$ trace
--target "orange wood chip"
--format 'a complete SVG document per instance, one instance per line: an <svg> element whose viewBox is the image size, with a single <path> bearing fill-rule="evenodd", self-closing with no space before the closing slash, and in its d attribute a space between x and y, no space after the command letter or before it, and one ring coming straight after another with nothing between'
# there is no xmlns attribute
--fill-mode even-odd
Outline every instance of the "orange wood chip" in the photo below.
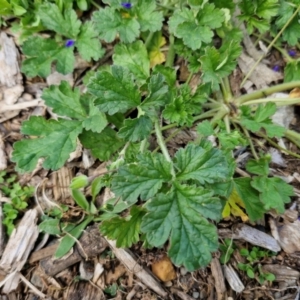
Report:
<svg viewBox="0 0 300 300"><path fill-rule="evenodd" d="M172 264L171 260L166 256L157 261L152 264L152 270L153 274L157 276L161 281L165 282L176 279L176 273Z"/></svg>

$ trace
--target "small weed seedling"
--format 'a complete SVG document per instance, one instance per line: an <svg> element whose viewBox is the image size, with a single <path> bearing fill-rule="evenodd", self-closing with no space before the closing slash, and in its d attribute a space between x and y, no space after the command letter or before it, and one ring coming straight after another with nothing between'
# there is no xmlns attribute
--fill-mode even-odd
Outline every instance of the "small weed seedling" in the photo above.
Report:
<svg viewBox="0 0 300 300"><path fill-rule="evenodd" d="M9 202L4 203L3 208L3 216L4 214L3 224L5 225L7 234L10 235L15 227L14 224L15 219L17 219L20 213L24 212L28 205L27 201L32 196L34 192L34 188L25 186L26 187L21 187L19 183L16 180L17 176L13 175L14 176L7 177L5 171L0 171L0 190L4 196L6 196L9 200Z"/></svg>
<svg viewBox="0 0 300 300"><path fill-rule="evenodd" d="M262 284L266 281L272 282L276 279L274 274L270 273L263 272L261 267L260 260L264 258L273 256L275 254L265 250L258 248L260 247L253 247L251 251L248 250L244 248L240 250L240 254L244 257L246 258L247 262L245 263L240 263L238 264L238 268L246 273L249 278L254 279L254 278L261 284Z"/></svg>

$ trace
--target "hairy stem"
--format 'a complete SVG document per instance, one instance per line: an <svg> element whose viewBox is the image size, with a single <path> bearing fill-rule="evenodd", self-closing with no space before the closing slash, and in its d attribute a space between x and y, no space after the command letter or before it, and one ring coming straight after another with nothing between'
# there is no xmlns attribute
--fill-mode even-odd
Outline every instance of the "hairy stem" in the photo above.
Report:
<svg viewBox="0 0 300 300"><path fill-rule="evenodd" d="M280 92L292 89L296 87L300 87L300 81L295 81L293 82L285 83L277 85L256 91L252 93L244 95L240 97L235 99L234 102L237 106L241 105L246 102L252 100L253 100L265 97L277 92Z"/></svg>
<svg viewBox="0 0 300 300"><path fill-rule="evenodd" d="M288 139L300 148L300 133L288 129L285 133L285 137Z"/></svg>
<svg viewBox="0 0 300 300"><path fill-rule="evenodd" d="M247 129L242 126L241 127L249 143L250 148L253 155L256 160L260 159L259 158L259 156L258 156L254 146L251 138Z"/></svg>
<svg viewBox="0 0 300 300"><path fill-rule="evenodd" d="M291 105L295 104L300 103L300 98L261 98L263 99L252 100L244 102L243 105L248 105L264 103L272 102L276 104L278 106L282 106Z"/></svg>
<svg viewBox="0 0 300 300"><path fill-rule="evenodd" d="M145 45L146 49L148 49L151 43L154 33L155 32L150 32L147 37L145 41Z"/></svg>
<svg viewBox="0 0 300 300"><path fill-rule="evenodd" d="M291 151L280 146L275 142L271 140L268 136L262 133L255 133L260 136L266 140L267 140L269 144L278 149L297 158L300 158L300 155L297 154Z"/></svg>
<svg viewBox="0 0 300 300"><path fill-rule="evenodd" d="M168 162L170 162L172 161L168 151L165 144L164 139L162 135L161 129L160 128L159 121L155 121L155 131L157 139L158 144L165 158Z"/></svg>
<svg viewBox="0 0 300 300"><path fill-rule="evenodd" d="M165 61L165 66L172 68L174 64L175 54L174 42L175 40L174 36L170 34L169 39L169 50L167 56L166 63Z"/></svg>

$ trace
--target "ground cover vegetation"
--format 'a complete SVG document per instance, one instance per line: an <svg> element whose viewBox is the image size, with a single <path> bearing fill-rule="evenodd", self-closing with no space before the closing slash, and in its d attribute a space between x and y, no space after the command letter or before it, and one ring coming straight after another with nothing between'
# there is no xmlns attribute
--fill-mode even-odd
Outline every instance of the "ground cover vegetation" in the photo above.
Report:
<svg viewBox="0 0 300 300"><path fill-rule="evenodd" d="M73 196L85 216L80 224L63 223L60 211L50 212L39 226L42 231L57 235L66 233L55 256L61 257L72 247L84 228L91 222L98 221L103 235L116 240L119 247L129 247L140 240L146 248L161 247L168 243L168 254L175 265L182 265L191 271L209 264L213 253L219 249L217 225L222 218L233 214L241 217L245 215L253 222L260 219L271 209L283 213L293 194L293 188L278 177L269 177L270 157L254 143L253 137L262 137L277 147L276 138L285 137L299 146L300 134L272 122L271 118L278 106L298 103L300 98L286 99L266 98L276 92L289 90L300 85L300 63L289 50L299 46L298 42L300 1L296 0L215 1L199 0L182 1L172 0L153 1L149 0L124 2L117 0L97 2L86 0L71 1L0 0L1 26L9 26L20 33L21 49L25 57L22 64L22 72L28 77L47 77L54 65L58 72L65 74L73 72L76 56L95 63L105 55L105 45L113 46L112 65L102 65L96 70L87 72L83 80L86 87L85 93L63 81L59 86L51 86L43 91L42 98L59 118L55 119L33 116L22 124L24 139L15 143L12 158L18 172L32 172L42 157L44 169L56 170L62 167L76 147L78 141L99 160L109 162L108 173L95 179L82 176L74 178L71 187ZM242 52L242 32L239 25L244 22L248 32L269 40L268 48L276 47L287 59L283 83L237 97L232 94L228 77L233 71ZM164 130L176 128L175 134L184 129L197 126L198 137L171 156L166 143L174 136L164 137ZM241 147L250 147L252 155L245 166L252 177L242 177L236 174L235 150ZM174 64L175 57L183 57L191 74L185 82L179 82ZM95 199L103 187L109 187L116 197L99 207L95 206ZM189 84L193 75L201 72L201 83L193 90ZM91 184L92 197L87 198L81 190ZM249 276L259 271L242 265ZM150 137L155 137L157 148L150 145ZM218 145L210 142L212 135ZM247 259L252 259L252 250ZM289 151L289 155L300 156Z"/></svg>

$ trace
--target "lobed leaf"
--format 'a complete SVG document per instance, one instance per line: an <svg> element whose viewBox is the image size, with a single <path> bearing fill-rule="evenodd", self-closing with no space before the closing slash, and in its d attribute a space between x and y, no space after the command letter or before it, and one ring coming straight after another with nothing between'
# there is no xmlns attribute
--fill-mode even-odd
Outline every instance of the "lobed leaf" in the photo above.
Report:
<svg viewBox="0 0 300 300"><path fill-rule="evenodd" d="M174 165L177 170L176 178L180 180L186 180L193 179L197 180L201 184L205 183L210 183L222 181L226 180L229 175L229 168L226 159L225 155L219 150L215 148L209 149L205 149L199 146L192 144L188 144L184 149L180 149L175 155L175 161Z"/></svg>
<svg viewBox="0 0 300 300"><path fill-rule="evenodd" d="M140 196L142 200L147 200L155 195L160 189L163 183L168 182L172 179L171 172L172 165L168 162L165 159L161 154L154 154L146 153L137 157L137 162L121 167L118 172L113 178L112 183L112 190L117 196L121 196L123 200L132 203L136 202L139 196Z"/></svg>
<svg viewBox="0 0 300 300"><path fill-rule="evenodd" d="M125 144L125 141L119 138L114 130L107 126L101 133L96 133L89 131L84 130L79 136L80 141L84 147L90 149L94 157L98 158L102 161L108 161L112 155Z"/></svg>
<svg viewBox="0 0 300 300"><path fill-rule="evenodd" d="M83 128L99 133L106 127L107 123L106 117L104 113L100 112L98 108L95 107L92 99L88 95L84 95L80 96L80 92L78 88L75 88L73 92L70 84L63 80L59 86L55 86L53 85L43 91L42 97L47 105L53 108L53 111L59 115L68 117L82 121Z"/></svg>
<svg viewBox="0 0 300 300"><path fill-rule="evenodd" d="M78 50L80 55L84 60L89 61L92 59L96 61L98 60L104 55L105 51L102 47L97 34L92 23L93 22L87 22L81 26L79 35L78 36L76 40L76 44L75 44Z"/></svg>
<svg viewBox="0 0 300 300"><path fill-rule="evenodd" d="M102 71L98 72L91 78L89 83L87 87L89 92L93 95L97 97L95 100L95 105L98 106L101 111L106 112L111 115L115 114L117 112L124 112L131 108L137 107L140 103L140 95L134 83L132 75L127 70L122 67L116 66L111 66L111 73L106 71Z"/></svg>
<svg viewBox="0 0 300 300"><path fill-rule="evenodd" d="M23 52L28 58L23 61L21 70L29 77L33 77L37 76L46 77L50 74L51 70L51 66L53 62L56 62L56 67L57 71L63 74L67 74L72 72L74 68L75 59L73 53L73 47L68 48L57 44L54 40L49 39L45 39L39 36L34 36L27 39L24 43L22 48Z"/></svg>
<svg viewBox="0 0 300 300"><path fill-rule="evenodd" d="M116 239L116 247L131 247L135 243L139 242L140 227L142 220L142 218L145 214L145 210L137 206L133 206L130 210L130 216L126 217L127 218L122 218L118 216L102 222L100 226L100 230L102 234L106 236L110 239Z"/></svg>
<svg viewBox="0 0 300 300"><path fill-rule="evenodd" d="M133 119L126 119L124 123L124 126L119 130L118 135L120 137L128 141L134 142L142 140L150 136L153 125L151 119L148 117L143 115L141 117Z"/></svg>
<svg viewBox="0 0 300 300"><path fill-rule="evenodd" d="M141 80L145 80L149 77L150 71L150 62L148 56L147 50L145 46L142 41L137 41L131 44L124 44L120 43L115 46L114 51L113 60L115 65L121 66L128 69L132 74L134 74L137 79Z"/></svg>
<svg viewBox="0 0 300 300"><path fill-rule="evenodd" d="M59 8L56 4L50 3L45 3L39 6L38 14L43 24L47 29L52 30L57 33L70 38L76 38L79 33L81 24L81 20L78 20L76 12L72 9L66 9L63 15Z"/></svg>
<svg viewBox="0 0 300 300"><path fill-rule="evenodd" d="M142 222L141 229L146 235L147 242L151 245L156 247L160 247L170 238L170 245L168 253L174 264L179 266L183 264L190 272L200 267L206 266L211 260L211 252L216 251L218 247L218 239L216 227L208 222L207 217L212 217L215 219L220 219L222 205L216 198L212 197L212 192L197 187L175 184L167 194L159 194L147 202L146 207L148 212L144 217Z"/></svg>
<svg viewBox="0 0 300 300"><path fill-rule="evenodd" d="M82 126L81 122L62 119L54 120L46 120L42 117L33 116L29 120L24 122L21 131L24 134L32 136L37 136L37 138L31 139L26 139L19 141L14 144L14 148L11 160L17 163L17 167L20 171L27 172L33 171L37 163L40 158L45 158L42 166L46 169L56 170L62 167L67 159L69 158L70 153L76 149L78 135L82 132Z"/></svg>

